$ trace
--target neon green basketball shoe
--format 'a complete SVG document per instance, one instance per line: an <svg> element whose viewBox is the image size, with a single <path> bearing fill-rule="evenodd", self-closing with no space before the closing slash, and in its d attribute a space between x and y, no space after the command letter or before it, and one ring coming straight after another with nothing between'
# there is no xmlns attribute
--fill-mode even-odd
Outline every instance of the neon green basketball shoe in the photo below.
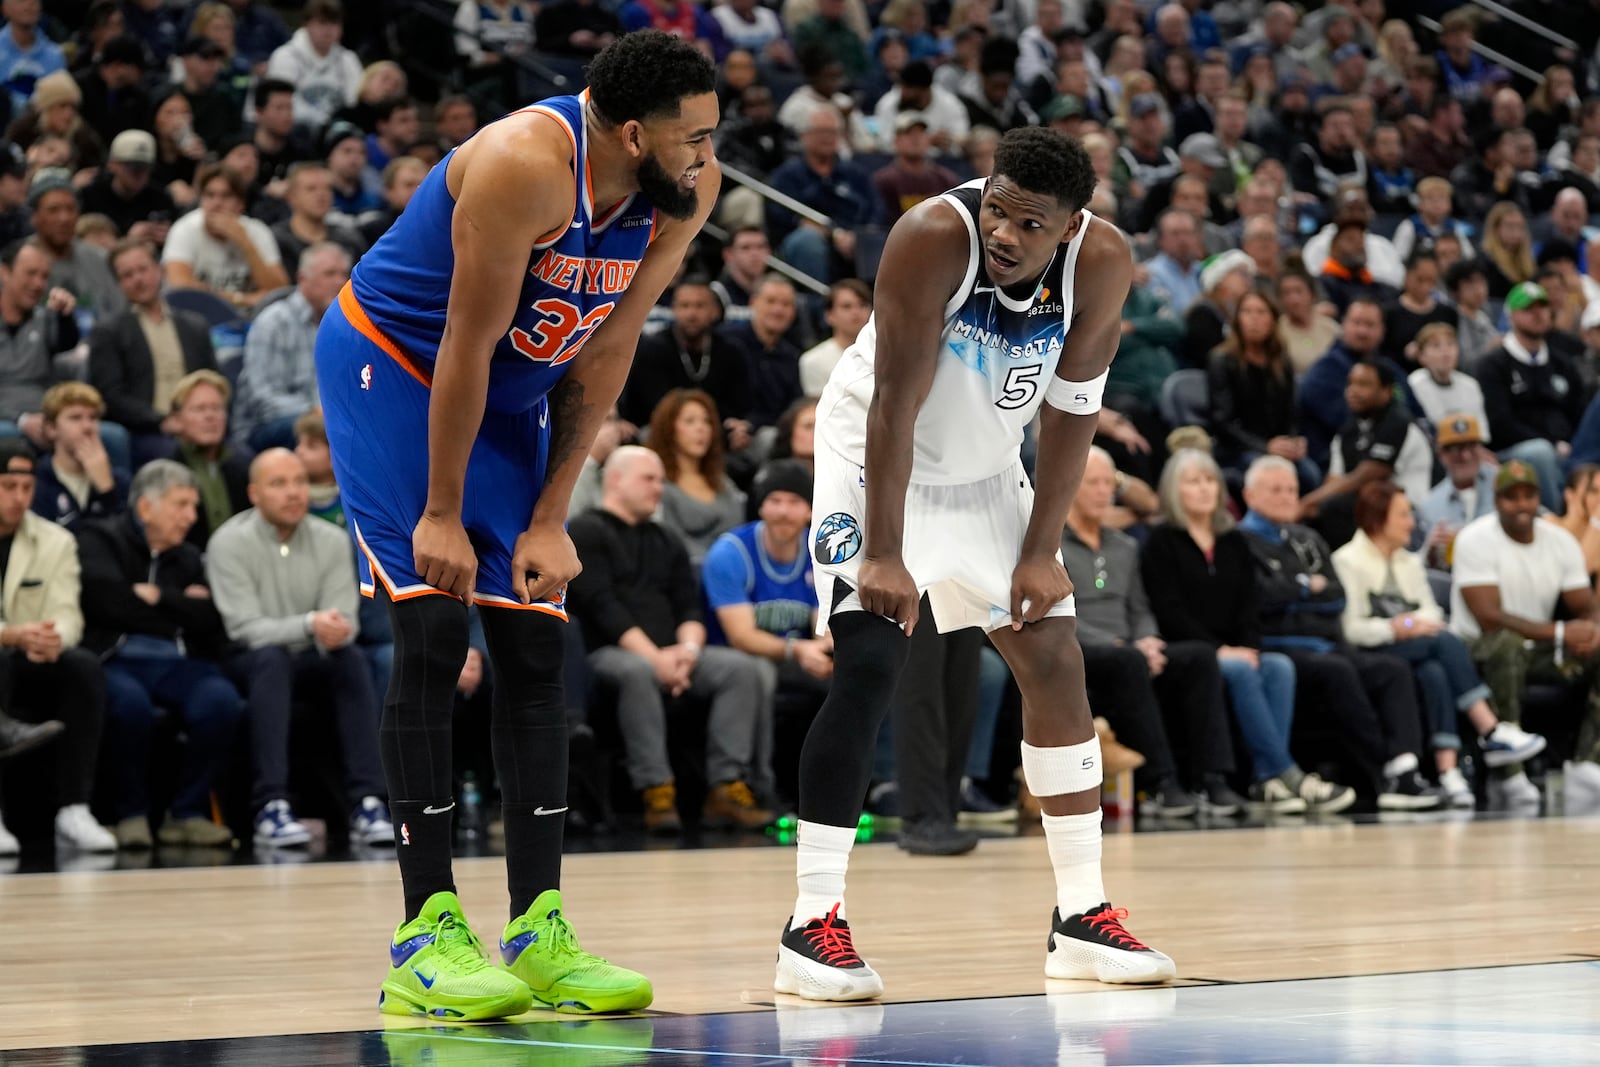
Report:
<svg viewBox="0 0 1600 1067"><path fill-rule="evenodd" d="M439 892L430 897L417 918L399 927L390 946L391 969L380 993L379 1005L382 1012L399 1015L422 1015L451 1020L476 1020L506 1017L527 1011L533 1003L529 988L513 974L494 967L485 957L484 946L470 929L455 893Z"/></svg>
<svg viewBox="0 0 1600 1067"><path fill-rule="evenodd" d="M653 999L652 985L645 977L583 950L562 913L562 898L558 889L543 892L525 913L506 926L500 945L502 959L510 973L527 985L535 1000L560 1012L584 1014L636 1010L647 1007Z"/></svg>

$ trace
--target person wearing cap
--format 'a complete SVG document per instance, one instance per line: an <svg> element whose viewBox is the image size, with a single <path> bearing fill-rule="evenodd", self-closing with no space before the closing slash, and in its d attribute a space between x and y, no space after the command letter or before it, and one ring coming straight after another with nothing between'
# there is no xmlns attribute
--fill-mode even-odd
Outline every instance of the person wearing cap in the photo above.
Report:
<svg viewBox="0 0 1600 1067"><path fill-rule="evenodd" d="M894 157L890 162L872 174L871 181L880 198L884 225L891 225L913 206L930 197L939 195L961 183L955 174L930 159L929 120L920 111L901 111L895 116Z"/></svg>
<svg viewBox="0 0 1600 1067"><path fill-rule="evenodd" d="M161 258L168 287L206 289L242 310L253 308L268 294L288 284L277 245L269 228L258 220L243 215L247 192L242 177L215 164L207 164L196 176L201 205L173 225Z"/></svg>
<svg viewBox="0 0 1600 1067"><path fill-rule="evenodd" d="M1207 217L1214 221L1231 217L1231 208L1219 198L1209 195L1209 187L1216 173L1230 166L1228 158L1212 133L1197 133L1191 135L1181 143L1178 150L1179 172L1149 188L1138 210L1135 232L1146 232L1165 209L1172 205L1175 184L1182 176L1196 179L1207 192Z"/></svg>
<svg viewBox="0 0 1600 1067"><path fill-rule="evenodd" d="M1561 464L1572 455L1571 442L1582 419L1589 399L1577 366L1547 342L1552 329L1552 313L1547 290L1531 281L1514 286L1504 303L1512 327L1499 346L1480 358L1475 372L1484 393L1487 413L1493 427L1493 444L1502 459L1518 458L1529 462L1538 472L1545 505L1553 510L1560 508Z"/></svg>
<svg viewBox="0 0 1600 1067"><path fill-rule="evenodd" d="M69 291L75 298L77 308L91 325L100 318L117 314L126 308L126 302L106 264L104 252L77 237L76 228L81 212L72 176L65 169L49 168L35 172L29 190L29 202L37 245L50 257L49 278L51 286Z"/></svg>
<svg viewBox="0 0 1600 1067"><path fill-rule="evenodd" d="M360 220L366 213L382 209L382 202L374 177L367 164L366 133L352 123L341 120L330 125L323 140L323 148L327 169L332 178L333 210L352 220Z"/></svg>
<svg viewBox="0 0 1600 1067"><path fill-rule="evenodd" d="M1177 152L1167 144L1168 125L1166 112L1160 97L1153 93L1137 93L1128 103L1126 136L1117 151L1112 176L1113 187L1119 203L1140 203L1154 187L1169 181L1181 171L1181 162Z"/></svg>
<svg viewBox="0 0 1600 1067"><path fill-rule="evenodd" d="M664 479L663 463L654 452L636 445L614 450L605 463L601 506L571 520L569 533L586 566L570 585L569 608L582 629L588 660L598 683L615 694L629 780L643 798L645 827L651 833L676 833L681 829L672 767L668 758L666 700L685 697L709 703L706 724L706 770L709 786L702 822L757 830L771 821L772 813L758 805L748 787L767 695L755 661L745 654L723 646L709 647L700 598L685 546L653 519L660 504Z"/></svg>
<svg viewBox="0 0 1600 1067"><path fill-rule="evenodd" d="M1185 337L1181 351L1183 360L1189 366L1205 366L1208 358L1227 336L1239 298L1251 289L1254 279L1254 263L1245 252L1235 249L1209 258L1202 265L1200 275L1201 298L1192 303L1184 315Z"/></svg>
<svg viewBox="0 0 1600 1067"><path fill-rule="evenodd" d="M129 129L118 134L112 141L106 167L80 194L81 211L102 213L113 220L122 235L160 245L164 244L170 224L177 216L177 209L166 189L151 183L150 179L156 156L156 142L154 136L145 130Z"/></svg>
<svg viewBox="0 0 1600 1067"><path fill-rule="evenodd" d="M53 134L64 138L71 144L79 169L90 170L99 166L105 158L106 146L100 135L84 120L79 111L82 100L82 93L77 83L67 71L59 70L39 79L34 86L28 107L12 122L6 132L8 138L25 148L44 135Z"/></svg>
<svg viewBox="0 0 1600 1067"><path fill-rule="evenodd" d="M92 817L89 808L105 710L105 681L98 656L79 646L84 634L84 617L80 608L81 574L77 547L72 535L28 510L34 494L34 458L25 441L0 440L0 541L6 548L0 560L0 616L0 689L6 709L40 725L30 729L8 716L0 716L0 747L20 750L60 733L55 745L56 801L61 805L54 819L58 844L85 851L104 852L116 849L116 839ZM16 841L0 823L0 854L16 854ZM59 718L45 722L47 712Z"/></svg>
<svg viewBox="0 0 1600 1067"><path fill-rule="evenodd" d="M1309 271L1319 271L1329 258L1332 241L1340 224L1358 223L1365 231L1362 247L1365 268L1376 282L1397 290L1404 285L1404 264L1390 240L1372 232L1373 212L1364 181L1346 181L1340 183L1335 199L1332 219L1305 243L1300 254Z"/></svg>
<svg viewBox="0 0 1600 1067"><path fill-rule="evenodd" d="M1576 716L1580 722L1575 751L1565 769L1569 807L1577 795L1587 806L1600 802L1600 672L1600 609L1579 543L1565 528L1537 520L1541 491L1540 476L1530 464L1513 460L1502 465L1495 479L1495 512L1467 524L1454 541L1454 583L1451 596L1451 630L1467 643L1492 693L1492 702L1504 722L1521 724L1524 689L1529 680L1585 687L1587 700ZM1536 811L1541 795L1518 766L1498 770L1490 783L1491 806ZM1564 708L1570 716L1574 701Z"/></svg>
<svg viewBox="0 0 1600 1067"><path fill-rule="evenodd" d="M205 36L189 36L179 45L176 54L181 59L182 77L178 84L189 100L194 114L193 121L194 131L207 145L217 145L227 138L241 131L243 117L239 102L218 83L226 52L216 43Z"/></svg>
<svg viewBox="0 0 1600 1067"><path fill-rule="evenodd" d="M1456 534L1470 522L1494 511L1494 479L1498 469L1485 447L1485 434L1478 419L1470 413L1453 413L1436 422L1438 455L1446 475L1417 506L1417 524L1424 537L1423 553L1430 567L1445 571L1451 570L1452 546Z"/></svg>
<svg viewBox="0 0 1600 1067"><path fill-rule="evenodd" d="M1329 245L1328 258L1319 266L1319 278L1326 298L1341 316L1356 297L1368 299L1382 306L1392 305L1398 295L1395 289L1376 280L1366 264L1365 240L1367 235L1364 225L1360 221L1346 220L1335 224L1335 234Z"/></svg>
<svg viewBox="0 0 1600 1067"><path fill-rule="evenodd" d="M341 43L343 24L342 8L337 0L310 0L304 10L304 22L287 43L273 51L267 65L266 77L295 84L294 112L296 124L310 131L321 131L339 108L356 104L363 73L360 58Z"/></svg>
<svg viewBox="0 0 1600 1067"><path fill-rule="evenodd" d="M10 92L12 112L20 113L29 104L29 94L37 82L53 72L67 70L64 54L58 45L40 30L41 6L36 2L12 2L6 4L4 12L5 24L0 30L0 83Z"/></svg>
<svg viewBox="0 0 1600 1067"><path fill-rule="evenodd" d="M803 462L789 459L773 461L763 468L753 483L757 519L722 534L711 546L700 573L706 608L707 643L715 647L726 646L750 657L759 667L768 703L775 700L803 725L820 705L832 674L831 636L815 637L813 624L818 607L812 572L812 558L804 540L811 520L812 474ZM788 743L777 749L783 765L763 768L765 774L775 774L781 794L793 800L799 737L793 735L794 722L786 720ZM758 749L770 757L770 739L758 737Z"/></svg>

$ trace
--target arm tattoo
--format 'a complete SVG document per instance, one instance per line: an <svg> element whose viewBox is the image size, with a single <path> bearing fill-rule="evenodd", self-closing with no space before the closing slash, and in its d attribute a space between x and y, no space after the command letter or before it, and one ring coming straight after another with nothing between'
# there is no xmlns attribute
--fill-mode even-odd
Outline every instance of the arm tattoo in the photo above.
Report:
<svg viewBox="0 0 1600 1067"><path fill-rule="evenodd" d="M589 410L584 401L585 388L582 382L569 375L561 379L548 395L550 411L550 434L546 470L546 482L579 445L579 428Z"/></svg>

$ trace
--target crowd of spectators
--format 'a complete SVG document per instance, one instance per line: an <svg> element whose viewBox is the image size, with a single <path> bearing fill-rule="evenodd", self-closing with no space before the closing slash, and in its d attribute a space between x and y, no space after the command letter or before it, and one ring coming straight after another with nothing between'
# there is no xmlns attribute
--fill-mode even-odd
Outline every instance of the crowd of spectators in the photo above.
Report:
<svg viewBox="0 0 1600 1067"><path fill-rule="evenodd" d="M1522 768L1563 769L1568 804L1600 804L1600 292L1600 29L1583 27L1572 50L1450 2L1244 0L724 0L461 0L452 25L423 31L455 48L438 68L420 64L416 19L385 19L383 4L4 0L0 7L0 547L0 748L45 721L57 772L42 790L62 845L88 850L228 842L243 827L261 848L305 844L290 767L290 728L306 705L338 754L339 798L355 842L390 839L374 736L391 655L385 614L357 593L357 570L320 420L312 352L317 325L360 258L393 223L431 167L491 118L549 92L618 35L650 26L692 39L719 63L718 157L779 196L728 179L709 233L651 316L624 393L594 447L572 506L572 533L587 569L571 588L573 729L606 735L648 829L674 834L688 821L757 829L792 803L799 742L832 674L811 579L810 477L817 396L871 314L876 261L888 225L953 184L989 175L1000 135L1036 123L1082 139L1101 179L1089 208L1123 229L1137 264L1096 445L1064 535L1094 707L1128 747L1146 813L1229 818L1252 801L1277 814L1489 804L1532 811L1542 796ZM915 677L882 735L871 809L906 819L909 848L943 853L972 847L955 822L1014 818L1015 689L984 642L950 637L918 643ZM476 648L460 679L464 718L492 684ZM252 780L233 828L219 824L217 800L232 773ZM668 741L684 713L699 720L693 752ZM178 768L151 753L180 724Z"/></svg>

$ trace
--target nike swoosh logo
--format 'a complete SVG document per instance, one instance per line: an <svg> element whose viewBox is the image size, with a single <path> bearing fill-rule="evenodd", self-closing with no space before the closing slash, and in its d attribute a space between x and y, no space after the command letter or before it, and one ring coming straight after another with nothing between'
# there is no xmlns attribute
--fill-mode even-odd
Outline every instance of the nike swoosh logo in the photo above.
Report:
<svg viewBox="0 0 1600 1067"><path fill-rule="evenodd" d="M569 810L567 806L553 809L547 809L541 806L536 808L534 814L537 816L544 816L564 813Z"/></svg>
<svg viewBox="0 0 1600 1067"><path fill-rule="evenodd" d="M432 978L425 977L421 972L414 968L412 968L414 974L423 985L425 989L431 989L436 980L436 976Z"/></svg>
<svg viewBox="0 0 1600 1067"><path fill-rule="evenodd" d="M424 808L422 813L432 815L441 814L449 812L455 807L455 803L454 802L444 807L437 808L430 806Z"/></svg>

